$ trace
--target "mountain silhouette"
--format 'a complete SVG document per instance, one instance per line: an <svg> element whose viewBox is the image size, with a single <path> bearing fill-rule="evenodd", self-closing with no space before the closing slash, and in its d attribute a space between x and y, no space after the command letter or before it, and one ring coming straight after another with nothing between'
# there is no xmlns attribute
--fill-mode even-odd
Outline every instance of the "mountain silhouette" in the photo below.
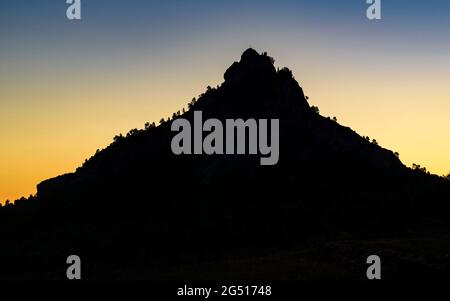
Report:
<svg viewBox="0 0 450 301"><path fill-rule="evenodd" d="M450 184L446 179L404 166L397 155L331 119L323 117L310 104L289 68L276 69L273 58L249 49L225 71L223 83L216 88L211 88L190 103L187 112L174 114L173 119L184 118L194 123L194 111L202 111L203 119L280 119L280 155L278 165L261 166L257 155L174 155L171 150L171 121L163 120L159 126L148 124L144 130L132 130L125 136L117 136L111 145L97 153L73 173L46 180L38 185L36 195L0 209L0 279L64 279L65 257L76 254L82 257L85 277L89 279L271 279L290 279L294 270L302 270L306 279L342 277L357 278L365 275L364 264L369 252L381 252L388 260L388 274L393 278L408 274L412 268L426 275L449 276L450 259L443 256L439 263L426 259L450 252L448 238ZM411 242L424 239L429 247L421 260L413 260L421 248L411 246ZM259 261L269 269L259 268Z"/></svg>

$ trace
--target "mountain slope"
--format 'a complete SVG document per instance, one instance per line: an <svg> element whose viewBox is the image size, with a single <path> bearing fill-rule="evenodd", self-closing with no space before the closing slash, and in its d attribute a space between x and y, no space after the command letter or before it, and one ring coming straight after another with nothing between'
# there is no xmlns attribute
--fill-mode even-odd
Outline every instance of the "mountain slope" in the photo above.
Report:
<svg viewBox="0 0 450 301"><path fill-rule="evenodd" d="M57 268L47 254L63 254L76 251L98 261L104 271L116 271L124 266L131 271L141 261L160 267L172 263L199 262L221 258L230 250L264 250L268 248L283 249L295 247L311 239L344 236L354 239L381 238L418 231L427 235L444 234L448 232L450 184L443 179L406 168L392 152L367 141L352 130L318 114L312 109L289 69L276 70L270 57L250 49L224 73L225 82L216 89L209 89L181 116L193 122L194 111L202 111L204 119L275 118L280 120L280 157L277 166L260 166L259 156L205 155L175 156L169 147L174 134L170 129L171 122L164 122L159 126L133 132L125 138L119 138L107 148L99 152L74 173L39 183L37 196L12 208L1 208L2 223L13 223L12 231L2 231L3 243L16 246L15 253L1 249L4 255L15 259L20 254L40 264ZM48 277L57 277L51 268ZM103 277L92 270L94 277ZM24 241L33 241L28 246Z"/></svg>

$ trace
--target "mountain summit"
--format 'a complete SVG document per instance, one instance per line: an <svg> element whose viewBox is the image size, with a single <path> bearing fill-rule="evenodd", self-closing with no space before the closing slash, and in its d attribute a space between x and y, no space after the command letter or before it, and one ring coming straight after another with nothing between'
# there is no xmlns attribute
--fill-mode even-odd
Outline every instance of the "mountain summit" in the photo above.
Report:
<svg viewBox="0 0 450 301"><path fill-rule="evenodd" d="M47 276L57 278L58 265L51 254L83 254L102 269L88 269L90 277L103 279L112 277L137 278L152 277L141 271L142 264L157 271L168 265L199 264L209 261L254 257L261 250L285 250L296 248L313 239L342 236L354 239L364 239L402 233L416 229L425 232L439 224L441 230L448 226L450 186L448 182L438 177L405 167L394 153L369 141L352 130L320 115L309 103L289 68L275 69L273 58L249 48L242 55L240 61L232 64L224 74L225 81L217 88L210 88L191 104L184 114L174 114L173 119L182 118L193 121L195 111L202 111L204 118L228 119L273 118L280 121L280 155L278 165L261 167L257 156L207 155L176 156L171 151L171 121L164 120L158 127L149 125L143 130L132 130L126 137L117 136L111 145L97 153L75 172L42 182L35 197L0 210L3 233L0 245L0 258L13 260L3 263L8 266L24 257L38 266L42 265L51 270ZM289 273L284 266L278 276L282 278ZM5 248L5 244L16 246L14 253Z"/></svg>

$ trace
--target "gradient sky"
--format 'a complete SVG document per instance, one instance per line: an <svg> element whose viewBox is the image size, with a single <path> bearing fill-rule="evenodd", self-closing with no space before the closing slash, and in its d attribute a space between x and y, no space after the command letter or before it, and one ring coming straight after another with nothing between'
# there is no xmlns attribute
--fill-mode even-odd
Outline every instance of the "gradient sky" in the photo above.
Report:
<svg viewBox="0 0 450 301"><path fill-rule="evenodd" d="M107 146L115 135L143 125L147 121L157 121L186 106L189 100L203 92L208 85L215 86L223 81L223 72L250 45L260 52L266 51L276 59L276 66L289 66L313 105L319 106L323 116L336 116L341 124L349 126L362 135L377 139L382 146L399 152L401 160L407 165L417 163L440 175L450 173L450 0L382 0L382 21L368 21L365 0L292 0L260 1L249 0L205 1L188 0L82 0L82 21L67 21L65 0L0 0L0 202L36 193L36 184L45 179L73 171L98 149Z"/></svg>

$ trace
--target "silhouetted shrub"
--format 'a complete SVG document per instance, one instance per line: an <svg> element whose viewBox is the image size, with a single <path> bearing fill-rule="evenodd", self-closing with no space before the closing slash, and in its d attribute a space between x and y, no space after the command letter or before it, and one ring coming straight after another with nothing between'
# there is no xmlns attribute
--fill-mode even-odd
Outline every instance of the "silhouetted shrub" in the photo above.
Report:
<svg viewBox="0 0 450 301"><path fill-rule="evenodd" d="M189 104L188 102L188 108L191 109L194 105L196 102L196 98L193 98Z"/></svg>
<svg viewBox="0 0 450 301"><path fill-rule="evenodd" d="M124 136L121 134L117 135L113 138L114 143L115 142L118 142L124 139Z"/></svg>
<svg viewBox="0 0 450 301"><path fill-rule="evenodd" d="M311 106L311 108L315 113L319 114L320 112L319 108L316 106Z"/></svg>
<svg viewBox="0 0 450 301"><path fill-rule="evenodd" d="M294 77L292 72L293 71L286 67L283 67L282 69L278 71L279 76L284 79L285 78L294 78Z"/></svg>
<svg viewBox="0 0 450 301"><path fill-rule="evenodd" d="M131 130L127 133L127 137L133 136L139 133L139 130L137 129L133 129Z"/></svg>
<svg viewBox="0 0 450 301"><path fill-rule="evenodd" d="M421 165L413 163L412 165L412 169L416 171L422 172L423 173L427 173L427 169L426 167L422 167Z"/></svg>

